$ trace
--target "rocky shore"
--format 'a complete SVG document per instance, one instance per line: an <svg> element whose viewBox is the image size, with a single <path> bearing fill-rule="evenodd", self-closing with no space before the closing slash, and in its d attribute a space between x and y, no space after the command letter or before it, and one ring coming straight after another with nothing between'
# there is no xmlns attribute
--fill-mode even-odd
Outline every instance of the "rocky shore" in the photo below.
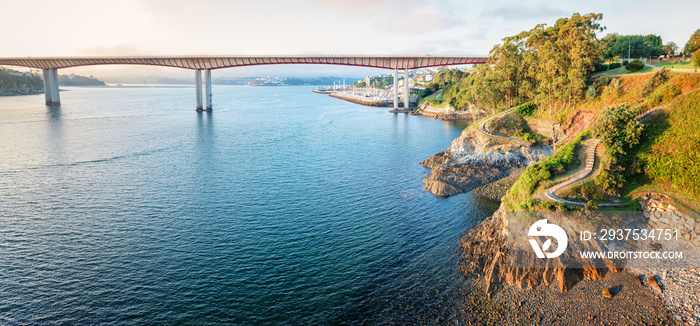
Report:
<svg viewBox="0 0 700 326"><path fill-rule="evenodd" d="M579 325L599 324L610 325L651 325L672 324L681 320L672 314L664 300L649 282L643 282L637 274L618 268L512 268L508 263L509 252L506 244L508 219L505 208L501 207L491 216L470 230L461 240L462 260L459 268L472 287L472 293L465 295L464 302L465 310L475 324L512 324ZM610 295L606 298L604 290Z"/></svg>
<svg viewBox="0 0 700 326"><path fill-rule="evenodd" d="M41 94L43 93L43 87L35 87L22 83L13 83L10 85L5 85L4 83L0 83L0 96L28 95Z"/></svg>
<svg viewBox="0 0 700 326"><path fill-rule="evenodd" d="M515 170L537 161L544 157L552 154L552 150L548 146L530 147L521 146L496 137L486 135L473 128L468 128L452 144L448 150L436 154L420 163L431 170L431 174L423 180L425 190L437 196L447 197L486 185L510 175Z"/></svg>

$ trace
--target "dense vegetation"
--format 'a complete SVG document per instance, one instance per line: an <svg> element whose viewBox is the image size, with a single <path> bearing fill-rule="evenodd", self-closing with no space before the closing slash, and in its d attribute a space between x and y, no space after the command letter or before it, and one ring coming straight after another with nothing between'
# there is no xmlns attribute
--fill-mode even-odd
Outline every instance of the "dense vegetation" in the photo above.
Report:
<svg viewBox="0 0 700 326"><path fill-rule="evenodd" d="M4 69L0 68L0 89L6 90L25 87L33 89L39 91L43 90L43 84L42 80L40 76L27 73L21 73L17 71L9 69Z"/></svg>
<svg viewBox="0 0 700 326"><path fill-rule="evenodd" d="M666 53L667 51L662 43L662 37L653 34L645 35L620 35L616 33L611 33L601 39L602 55L604 59L612 59L616 57L627 58L645 58L658 56Z"/></svg>
<svg viewBox="0 0 700 326"><path fill-rule="evenodd" d="M689 54L697 52L700 48L700 29L698 29L691 35L689 40L686 44L684 48L684 52L686 55Z"/></svg>
<svg viewBox="0 0 700 326"><path fill-rule="evenodd" d="M501 107L509 107L525 100L532 100L541 108L546 108L552 115L557 108L574 106L583 96L587 88L586 81L590 72L594 70L594 64L600 56L600 48L595 34L603 30L598 21L602 18L602 14L593 14L581 15L577 13L570 18L561 18L551 27L541 24L528 31L503 39L503 44L496 45L490 53L491 58L498 59L493 65L481 65L464 80L452 86L454 92L446 92L444 96L458 107L463 107L470 102L481 108L495 110Z"/></svg>
<svg viewBox="0 0 700 326"><path fill-rule="evenodd" d="M603 110L594 124L591 129L594 136L601 139L601 144L603 144L606 152L605 159L602 161L600 174L595 179L595 184L601 189L612 194L616 194L619 189L623 187L627 179L633 175L641 172L639 164L635 158L634 153L636 146L640 143L640 139L643 128L627 105L619 105L609 107Z"/></svg>

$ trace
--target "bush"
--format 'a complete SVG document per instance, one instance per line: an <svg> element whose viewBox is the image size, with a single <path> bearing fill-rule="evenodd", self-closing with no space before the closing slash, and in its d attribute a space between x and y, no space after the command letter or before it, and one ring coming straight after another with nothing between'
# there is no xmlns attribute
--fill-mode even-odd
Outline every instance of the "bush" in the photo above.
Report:
<svg viewBox="0 0 700 326"><path fill-rule="evenodd" d="M618 62L614 62L616 63L612 63L608 66L610 70L614 69L619 68L623 65L622 64Z"/></svg>
<svg viewBox="0 0 700 326"><path fill-rule="evenodd" d="M596 72L600 72L605 71L609 69L609 66L605 64L596 64L598 63L594 64L594 73Z"/></svg>
<svg viewBox="0 0 700 326"><path fill-rule="evenodd" d="M658 87L663 84L670 79L671 75L670 71L664 67L653 75L651 79L649 79L642 89L642 96L646 96L652 92Z"/></svg>
<svg viewBox="0 0 700 326"><path fill-rule="evenodd" d="M515 111L519 114L523 116L532 116L536 110L537 109L536 105L532 102L528 102L517 107Z"/></svg>
<svg viewBox="0 0 700 326"><path fill-rule="evenodd" d="M627 177L638 172L638 163L634 158L633 151L640 142L640 138L643 130L643 126L635 117L627 105L619 105L605 108L601 113L591 128L594 136L600 138L602 143L605 147L609 158L601 163L601 172L596 179L596 184L604 190L613 193L623 186Z"/></svg>
<svg viewBox="0 0 700 326"><path fill-rule="evenodd" d="M584 137L587 136L587 132L582 132L571 142L560 147L554 155L544 158L539 162L528 166L517 181L508 191L504 199L504 201L509 209L517 208L522 209L528 209L535 206L537 202L532 200L531 195L540 183L550 178L553 172L562 171L568 167L576 161L576 149Z"/></svg>
<svg viewBox="0 0 700 326"><path fill-rule="evenodd" d="M635 72L640 70L644 68L644 64L642 61L638 60L633 60L635 61L630 62L626 65L626 69L630 71Z"/></svg>
<svg viewBox="0 0 700 326"><path fill-rule="evenodd" d="M629 62L628 60L624 60L622 64L623 66L627 66Z"/></svg>
<svg viewBox="0 0 700 326"><path fill-rule="evenodd" d="M594 85L590 85L586 93L586 98L591 99L595 98L596 94L596 90Z"/></svg>

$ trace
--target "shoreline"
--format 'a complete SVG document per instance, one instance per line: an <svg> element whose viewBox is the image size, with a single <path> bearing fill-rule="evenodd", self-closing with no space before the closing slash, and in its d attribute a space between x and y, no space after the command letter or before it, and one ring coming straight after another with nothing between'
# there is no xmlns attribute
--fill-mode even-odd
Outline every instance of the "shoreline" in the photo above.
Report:
<svg viewBox="0 0 700 326"><path fill-rule="evenodd" d="M393 100L388 100L374 99L365 97L357 96L332 92L328 94L331 98L332 97L350 102L367 106L376 107L393 107ZM403 102L399 100L399 107L403 107ZM412 104L416 104L413 101Z"/></svg>

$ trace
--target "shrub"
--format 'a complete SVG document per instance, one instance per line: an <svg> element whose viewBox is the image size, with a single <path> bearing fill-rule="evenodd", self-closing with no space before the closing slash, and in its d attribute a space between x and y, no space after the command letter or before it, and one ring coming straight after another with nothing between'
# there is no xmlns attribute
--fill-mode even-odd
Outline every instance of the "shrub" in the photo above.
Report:
<svg viewBox="0 0 700 326"><path fill-rule="evenodd" d="M609 69L609 66L605 64L599 64L595 63L594 66L594 72L600 72L605 71Z"/></svg>
<svg viewBox="0 0 700 326"><path fill-rule="evenodd" d="M643 130L643 126L635 117L627 105L609 106L603 110L591 128L594 136L600 138L602 143L605 147L609 158L601 163L601 172L596 179L596 184L604 190L614 193L624 185L626 177L638 172L638 164L634 157L632 150L640 143L640 138Z"/></svg>
<svg viewBox="0 0 700 326"><path fill-rule="evenodd" d="M614 62L616 63L612 63L608 66L610 70L614 69L619 68L623 65L622 64L618 62Z"/></svg>
<svg viewBox="0 0 700 326"><path fill-rule="evenodd" d="M638 60L633 60L635 61L630 62L626 65L626 69L630 71L635 72L640 70L644 68L644 64L642 61Z"/></svg>
<svg viewBox="0 0 700 326"><path fill-rule="evenodd" d="M642 89L642 96L646 96L652 92L658 87L663 84L670 79L671 75L670 71L664 67L653 75L651 79L649 79Z"/></svg>
<svg viewBox="0 0 700 326"><path fill-rule="evenodd" d="M624 60L622 64L623 66L627 66L629 62L628 60Z"/></svg>
<svg viewBox="0 0 700 326"><path fill-rule="evenodd" d="M587 136L587 132L582 132L571 142L560 147L554 155L544 158L539 162L528 166L517 181L508 191L504 199L504 201L509 209L517 208L522 209L528 209L535 206L537 202L532 200L531 195L540 183L550 178L553 172L558 171L562 171L576 161L576 149L584 137Z"/></svg>
<svg viewBox="0 0 700 326"><path fill-rule="evenodd" d="M532 116L536 110L536 105L532 102L528 102L517 107L515 112L523 116Z"/></svg>
<svg viewBox="0 0 700 326"><path fill-rule="evenodd" d="M586 93L586 98L591 99L595 98L596 94L596 90L594 85L590 85Z"/></svg>

